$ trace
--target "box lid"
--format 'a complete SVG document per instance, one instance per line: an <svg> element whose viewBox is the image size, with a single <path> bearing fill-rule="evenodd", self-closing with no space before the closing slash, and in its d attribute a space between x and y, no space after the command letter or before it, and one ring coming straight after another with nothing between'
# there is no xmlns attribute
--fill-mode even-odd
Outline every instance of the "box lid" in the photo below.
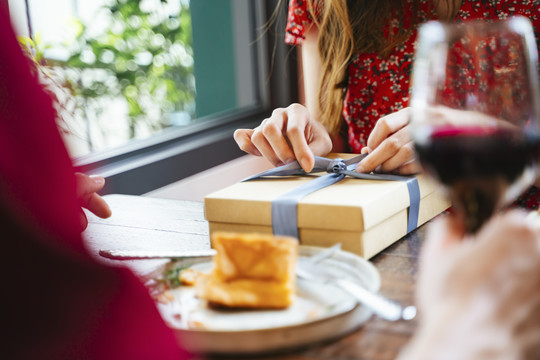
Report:
<svg viewBox="0 0 540 360"><path fill-rule="evenodd" d="M351 231L363 231L376 225L409 206L409 197L406 183L401 181L383 181L346 178L339 182L317 191L303 198L298 204L298 217L297 222L299 228L325 229L337 229ZM311 175L278 178L262 179L238 183L208 195L204 198L205 206L205 216L208 221L255 225L271 225L271 202L279 196L313 179L318 175ZM422 174L417 176L421 199L435 191L436 187L435 183Z"/></svg>

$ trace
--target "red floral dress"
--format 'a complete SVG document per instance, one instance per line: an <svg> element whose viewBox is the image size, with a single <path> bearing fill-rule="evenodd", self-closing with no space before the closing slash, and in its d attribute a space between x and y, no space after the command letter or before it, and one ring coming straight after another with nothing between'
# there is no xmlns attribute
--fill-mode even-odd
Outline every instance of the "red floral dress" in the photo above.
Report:
<svg viewBox="0 0 540 360"><path fill-rule="evenodd" d="M350 61L348 76L348 84L343 106L343 116L348 125L348 142L352 152L359 153L366 143L369 135L378 119L408 106L409 100L410 80L417 32L416 28L405 42L396 46L385 59L376 53L356 53ZM488 20L505 19L511 16L520 15L527 17L532 21L537 41L540 45L540 0L463 0L461 7L455 18L455 22L461 22L465 20L480 19ZM311 26L313 21L307 9L307 0L290 0L286 30L285 42L292 45L302 44L304 37L305 30ZM528 208L538 208L540 201L540 191L534 187L518 200L520 206L524 206ZM424 21L431 19L432 7L431 0L421 0L419 17ZM405 26L411 17L405 14Z"/></svg>

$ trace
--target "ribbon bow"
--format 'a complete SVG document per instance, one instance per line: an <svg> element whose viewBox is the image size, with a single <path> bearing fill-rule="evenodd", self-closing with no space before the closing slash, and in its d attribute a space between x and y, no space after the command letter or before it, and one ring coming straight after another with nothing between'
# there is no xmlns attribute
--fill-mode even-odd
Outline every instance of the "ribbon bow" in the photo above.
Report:
<svg viewBox="0 0 540 360"><path fill-rule="evenodd" d="M411 177L386 174L368 174L355 172L356 165L368 154L363 154L346 160L340 158L332 159L315 156L314 168L308 173L328 172L327 175L321 176L290 191L281 195L272 202L272 226L274 235L287 235L299 238L297 222L297 204L304 197L313 192L336 183L348 176L355 178L369 180L379 180L402 181L406 182L409 191L410 205L408 211L408 218L407 233L417 228L420 197L420 191L416 177ZM242 180L247 181L269 177L303 175L307 174L301 167L299 163L297 161L265 171Z"/></svg>

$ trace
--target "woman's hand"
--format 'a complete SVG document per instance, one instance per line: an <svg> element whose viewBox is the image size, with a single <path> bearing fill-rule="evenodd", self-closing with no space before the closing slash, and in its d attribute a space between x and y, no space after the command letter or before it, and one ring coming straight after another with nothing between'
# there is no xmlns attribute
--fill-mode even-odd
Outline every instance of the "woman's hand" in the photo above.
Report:
<svg viewBox="0 0 540 360"><path fill-rule="evenodd" d="M526 354L539 354L540 348L537 336L540 326L540 231L522 212L513 211L490 220L475 236L464 236L450 216L439 219L429 225L427 237L421 255L416 295L419 312L419 325L412 340L399 359L504 359L530 358Z"/></svg>
<svg viewBox="0 0 540 360"><path fill-rule="evenodd" d="M390 172L406 175L421 172L421 166L416 156L409 124L410 118L410 106L399 111L380 118L377 122L368 139L366 147L361 150L370 154L357 165L357 172L369 172L373 171ZM441 106L436 106L426 110L431 121L435 124L457 126L474 123L479 125L496 123L501 127L514 127L509 122L489 116L480 112L459 110Z"/></svg>
<svg viewBox="0 0 540 360"><path fill-rule="evenodd" d="M306 29L305 38L301 46L303 87L306 106L298 104L293 104L287 107L275 109L270 118L266 119L256 129L239 129L235 131L234 138L241 149L250 154L264 157L276 167L297 160L306 172L312 171L314 164L314 156L324 156L332 150L332 140L325 128L317 119L320 119L320 112L318 96L318 91L322 69L321 61L318 50L318 30L316 26L311 26ZM335 141L334 145L338 146L333 150L338 151L342 150L340 141Z"/></svg>
<svg viewBox="0 0 540 360"><path fill-rule="evenodd" d="M105 184L105 179L100 176L89 176L85 174L76 172L75 174L76 180L76 196L81 206L87 209L99 217L103 218L107 218L111 216L111 211L108 205L105 201L97 192L103 188ZM81 222L82 230L86 229L88 222L85 212L81 210Z"/></svg>
<svg viewBox="0 0 540 360"><path fill-rule="evenodd" d="M421 171L421 167L419 163L416 159L414 147L409 127L410 108L405 108L399 111L381 118L377 122L368 139L367 146L361 151L364 153L368 152L370 154L357 165L356 171L364 173L368 173L372 171L389 172L405 175L417 173Z"/></svg>
<svg viewBox="0 0 540 360"><path fill-rule="evenodd" d="M298 159L302 168L307 172L311 171L314 165L314 156L324 156L332 150L332 142L328 133L322 124L313 119L307 108L299 104L293 104L285 108L279 108L273 111L271 117L266 119L255 129L239 129L235 131L234 138L241 149L250 154L264 157L275 166L286 164Z"/></svg>

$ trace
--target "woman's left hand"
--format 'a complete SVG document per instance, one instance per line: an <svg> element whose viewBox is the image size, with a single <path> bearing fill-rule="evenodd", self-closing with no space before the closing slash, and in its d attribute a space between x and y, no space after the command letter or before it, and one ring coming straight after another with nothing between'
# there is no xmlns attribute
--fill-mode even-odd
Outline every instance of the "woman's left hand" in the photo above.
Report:
<svg viewBox="0 0 540 360"><path fill-rule="evenodd" d="M364 173L368 173L372 171L383 172L390 172L405 175L417 173L421 171L421 167L415 156L415 152L409 125L410 113L410 106L397 112L388 115L378 120L367 141L367 145L361 152L370 154L358 164L356 171Z"/></svg>

